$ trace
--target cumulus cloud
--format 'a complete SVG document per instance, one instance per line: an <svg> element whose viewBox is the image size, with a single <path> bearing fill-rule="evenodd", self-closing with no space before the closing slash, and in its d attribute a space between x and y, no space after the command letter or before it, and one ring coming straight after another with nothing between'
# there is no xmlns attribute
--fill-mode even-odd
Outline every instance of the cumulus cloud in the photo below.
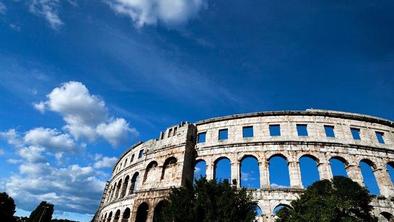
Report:
<svg viewBox="0 0 394 222"><path fill-rule="evenodd" d="M52 28L54 29L58 29L59 27L63 25L63 23L59 16L58 9L60 6L60 1L58 0L32 0L30 3L29 8L30 12L36 15L44 17Z"/></svg>
<svg viewBox="0 0 394 222"><path fill-rule="evenodd" d="M85 85L79 82L72 81L61 84L62 85L53 89L47 96L47 101L42 101L33 105L39 112L44 112L46 109L59 113L67 124L63 127L71 133L76 139L85 138L93 142L98 136L100 136L115 146L125 141L128 136L138 135L138 133L134 128L130 127L126 120L122 118L118 118L114 119L110 117L104 101L97 96L91 94Z"/></svg>
<svg viewBox="0 0 394 222"><path fill-rule="evenodd" d="M133 20L136 25L140 27L147 24L149 25L154 24L161 22L172 25L175 24L180 24L185 22L189 19L196 16L201 9L206 5L204 0L107 0L107 2L110 6L116 13L128 16Z"/></svg>
<svg viewBox="0 0 394 222"><path fill-rule="evenodd" d="M64 134L54 129L44 128L40 127L28 131L25 135L24 138L24 142L28 144L43 147L45 147L49 149L54 149L57 151L71 151L75 149L76 145L74 141L70 136L69 134Z"/></svg>
<svg viewBox="0 0 394 222"><path fill-rule="evenodd" d="M108 168L113 167L117 160L117 158L115 157L98 157L100 158L96 160L98 161L94 163L94 168L100 169L101 168Z"/></svg>

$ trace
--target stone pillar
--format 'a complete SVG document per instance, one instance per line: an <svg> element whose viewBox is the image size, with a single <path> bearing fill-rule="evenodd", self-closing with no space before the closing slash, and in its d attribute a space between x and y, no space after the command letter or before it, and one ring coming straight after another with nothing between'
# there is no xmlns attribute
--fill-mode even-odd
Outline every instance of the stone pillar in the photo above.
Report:
<svg viewBox="0 0 394 222"><path fill-rule="evenodd" d="M262 162L259 162L260 180L260 188L264 189L268 189L270 187L269 174L268 162L266 161Z"/></svg>
<svg viewBox="0 0 394 222"><path fill-rule="evenodd" d="M153 204L150 204L148 211L147 218L147 220L145 221L149 222L153 222L154 212L154 208Z"/></svg>
<svg viewBox="0 0 394 222"><path fill-rule="evenodd" d="M231 161L231 178L229 182L231 184L233 184L233 182L232 182L235 178L236 182L236 185L238 189L240 186L240 165L238 160L235 159Z"/></svg>
<svg viewBox="0 0 394 222"><path fill-rule="evenodd" d="M212 162L206 162L206 178L207 180L211 180L214 179L214 163Z"/></svg>
<svg viewBox="0 0 394 222"><path fill-rule="evenodd" d="M362 186L364 186L363 179L361 173L361 171L358 165L354 165L354 164L352 165L348 165L346 168L346 170L348 174L349 178L356 182L357 182Z"/></svg>
<svg viewBox="0 0 394 222"><path fill-rule="evenodd" d="M299 162L297 161L292 161L288 163L289 174L290 180L290 184L291 188L302 188L301 175L300 171Z"/></svg>
<svg viewBox="0 0 394 222"><path fill-rule="evenodd" d="M318 164L318 168L320 180L329 179L329 180L333 178L333 177L330 164L329 162L321 162Z"/></svg>
<svg viewBox="0 0 394 222"><path fill-rule="evenodd" d="M380 192L380 194L386 197L393 197L394 195L394 191L392 183L389 175L387 171L382 167L380 167L374 171L374 174L376 178Z"/></svg>

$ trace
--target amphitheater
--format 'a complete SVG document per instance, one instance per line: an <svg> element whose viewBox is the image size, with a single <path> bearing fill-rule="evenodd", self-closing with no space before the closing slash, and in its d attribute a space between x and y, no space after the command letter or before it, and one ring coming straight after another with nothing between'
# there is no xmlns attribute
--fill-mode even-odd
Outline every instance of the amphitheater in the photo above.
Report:
<svg viewBox="0 0 394 222"><path fill-rule="evenodd" d="M102 199L94 219L101 222L155 221L170 188L182 186L193 180L196 163L204 166L206 179L216 178L216 169L219 162L225 160L228 164L231 180L234 186L243 187L241 167L244 159L249 157L256 161L259 175L258 187L249 189L258 205L255 221L274 221L276 209L288 205L302 193L304 189L300 167L300 159L304 157L312 158L316 163L316 170L321 180L333 178L332 161L341 162L347 176L362 185L366 185L360 165L365 164L369 167L379 191L373 199L373 213L379 217L379 221L393 221L394 209L394 186L389 169L394 169L394 122L373 116L333 111L309 109L304 111L281 111L240 114L208 119L193 123L183 122L168 128L160 134L158 138L135 144L120 157L113 169L112 177L106 184ZM278 157L287 162L287 169L282 174L288 174L289 186L278 186L269 181L276 179L274 175L270 175L270 160Z"/></svg>

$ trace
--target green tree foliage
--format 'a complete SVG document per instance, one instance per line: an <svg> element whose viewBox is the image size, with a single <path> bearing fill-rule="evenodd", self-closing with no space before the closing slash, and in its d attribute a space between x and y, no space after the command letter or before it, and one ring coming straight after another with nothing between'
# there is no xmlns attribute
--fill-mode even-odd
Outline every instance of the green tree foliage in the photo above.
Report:
<svg viewBox="0 0 394 222"><path fill-rule="evenodd" d="M11 198L13 197L8 196L8 194L4 192L0 193L0 217L1 221L12 222L16 221L16 220L13 215L14 215L15 211L15 207L16 207L13 199Z"/></svg>
<svg viewBox="0 0 394 222"><path fill-rule="evenodd" d="M359 222L374 222L378 219L371 214L372 206L370 205L371 197L366 189L350 179L346 177L334 177L332 181L328 180L324 180L316 182L309 187L298 199L291 202L291 208L284 208L279 211L277 215L279 218L275 221L280 222Z"/></svg>
<svg viewBox="0 0 394 222"><path fill-rule="evenodd" d="M52 215L54 210L54 205L51 204L44 201L43 200L35 210L31 212L28 222L51 222Z"/></svg>
<svg viewBox="0 0 394 222"><path fill-rule="evenodd" d="M244 188L239 190L233 187L226 181L222 183L217 183L215 180L209 181L203 178L195 182L195 184L184 187L172 189L167 202L163 207L160 214L155 216L155 221L172 222L229 222L240 221L245 222L252 221L255 217L255 213L254 211L256 206L251 197Z"/></svg>

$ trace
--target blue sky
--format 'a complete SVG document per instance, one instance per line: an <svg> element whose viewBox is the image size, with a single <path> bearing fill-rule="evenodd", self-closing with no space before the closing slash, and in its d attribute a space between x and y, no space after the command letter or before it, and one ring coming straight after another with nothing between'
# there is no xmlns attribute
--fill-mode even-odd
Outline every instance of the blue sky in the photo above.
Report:
<svg viewBox="0 0 394 222"><path fill-rule="evenodd" d="M201 0L157 1L106 0L98 1L76 0L37 0L15 1L0 0L0 176L0 189L13 194L19 208L29 211L43 199L54 202L57 216L87 221L96 208L104 182L108 179L114 160L134 142L158 136L161 129L184 120L193 121L227 114L271 110L318 108L364 113L394 119L394 28L393 2L388 0L380 1L266 1ZM89 186L89 192L80 193L80 187ZM66 183L54 178L68 178Z"/></svg>

